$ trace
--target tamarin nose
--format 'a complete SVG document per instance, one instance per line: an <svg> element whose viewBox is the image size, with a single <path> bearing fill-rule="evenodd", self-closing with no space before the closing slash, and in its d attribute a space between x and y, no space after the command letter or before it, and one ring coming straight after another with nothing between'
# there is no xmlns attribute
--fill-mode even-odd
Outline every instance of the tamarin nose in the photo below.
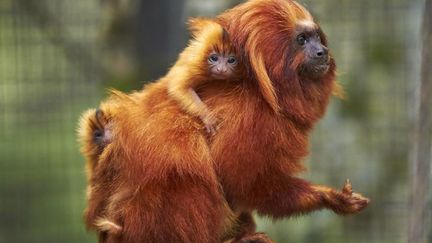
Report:
<svg viewBox="0 0 432 243"><path fill-rule="evenodd" d="M217 72L224 73L228 70L227 69L222 67L218 67L216 68Z"/></svg>
<svg viewBox="0 0 432 243"><path fill-rule="evenodd" d="M316 51L315 56L317 58L323 58L327 57L328 53L328 48L324 46L321 47Z"/></svg>

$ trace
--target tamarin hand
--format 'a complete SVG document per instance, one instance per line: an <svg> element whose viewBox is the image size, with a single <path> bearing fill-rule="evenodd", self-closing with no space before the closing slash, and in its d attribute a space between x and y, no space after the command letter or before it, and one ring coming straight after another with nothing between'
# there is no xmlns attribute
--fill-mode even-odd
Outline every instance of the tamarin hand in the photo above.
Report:
<svg viewBox="0 0 432 243"><path fill-rule="evenodd" d="M212 115L207 115L203 116L200 116L200 118L203 123L205 127L207 132L211 135L215 135L216 134L217 126L216 126L218 121L217 121L216 117L215 119Z"/></svg>
<svg viewBox="0 0 432 243"><path fill-rule="evenodd" d="M329 207L335 212L339 214L352 214L357 213L364 209L370 202L370 200L360 194L353 192L351 182L347 179L343 187L341 192L333 190L323 198L327 203Z"/></svg>

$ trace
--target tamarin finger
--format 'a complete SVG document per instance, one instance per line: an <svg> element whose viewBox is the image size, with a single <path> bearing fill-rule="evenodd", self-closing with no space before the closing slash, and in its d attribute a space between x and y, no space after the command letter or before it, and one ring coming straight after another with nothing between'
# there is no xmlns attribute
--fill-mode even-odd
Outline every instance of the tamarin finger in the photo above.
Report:
<svg viewBox="0 0 432 243"><path fill-rule="evenodd" d="M345 194L349 194L350 196L353 192L351 183L349 179L346 179L345 185L344 186L342 190L342 192Z"/></svg>

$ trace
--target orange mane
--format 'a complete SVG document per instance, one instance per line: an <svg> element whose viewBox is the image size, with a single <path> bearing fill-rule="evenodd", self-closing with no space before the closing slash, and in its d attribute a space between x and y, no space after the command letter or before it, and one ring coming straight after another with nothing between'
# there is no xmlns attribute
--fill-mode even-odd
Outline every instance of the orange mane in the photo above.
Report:
<svg viewBox="0 0 432 243"><path fill-rule="evenodd" d="M227 31L230 35L232 43L242 63L247 63L246 68L250 79L256 83L264 99L274 112L287 114L301 120L315 120L322 115L322 108L318 113L308 110L308 98L316 99L317 92L313 87L308 94L308 89L298 76L298 69L303 60L303 56L291 48L296 29L300 24L309 23L318 26L313 21L311 14L304 8L294 1L286 0L252 0L226 11L218 16L217 20ZM327 82L325 90L333 88L335 72L335 65L332 58L331 69L326 76L321 79ZM326 46L325 35L323 41ZM323 102L325 107L327 102Z"/></svg>

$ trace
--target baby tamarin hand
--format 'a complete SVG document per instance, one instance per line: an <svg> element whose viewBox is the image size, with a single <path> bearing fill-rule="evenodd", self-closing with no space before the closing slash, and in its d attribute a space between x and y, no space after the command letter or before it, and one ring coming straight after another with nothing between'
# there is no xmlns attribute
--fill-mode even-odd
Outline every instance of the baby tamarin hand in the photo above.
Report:
<svg viewBox="0 0 432 243"><path fill-rule="evenodd" d="M205 116L200 116L201 121L203 122L207 132L212 135L215 135L217 129L216 124L217 126L217 119L215 118L211 115L207 115Z"/></svg>

